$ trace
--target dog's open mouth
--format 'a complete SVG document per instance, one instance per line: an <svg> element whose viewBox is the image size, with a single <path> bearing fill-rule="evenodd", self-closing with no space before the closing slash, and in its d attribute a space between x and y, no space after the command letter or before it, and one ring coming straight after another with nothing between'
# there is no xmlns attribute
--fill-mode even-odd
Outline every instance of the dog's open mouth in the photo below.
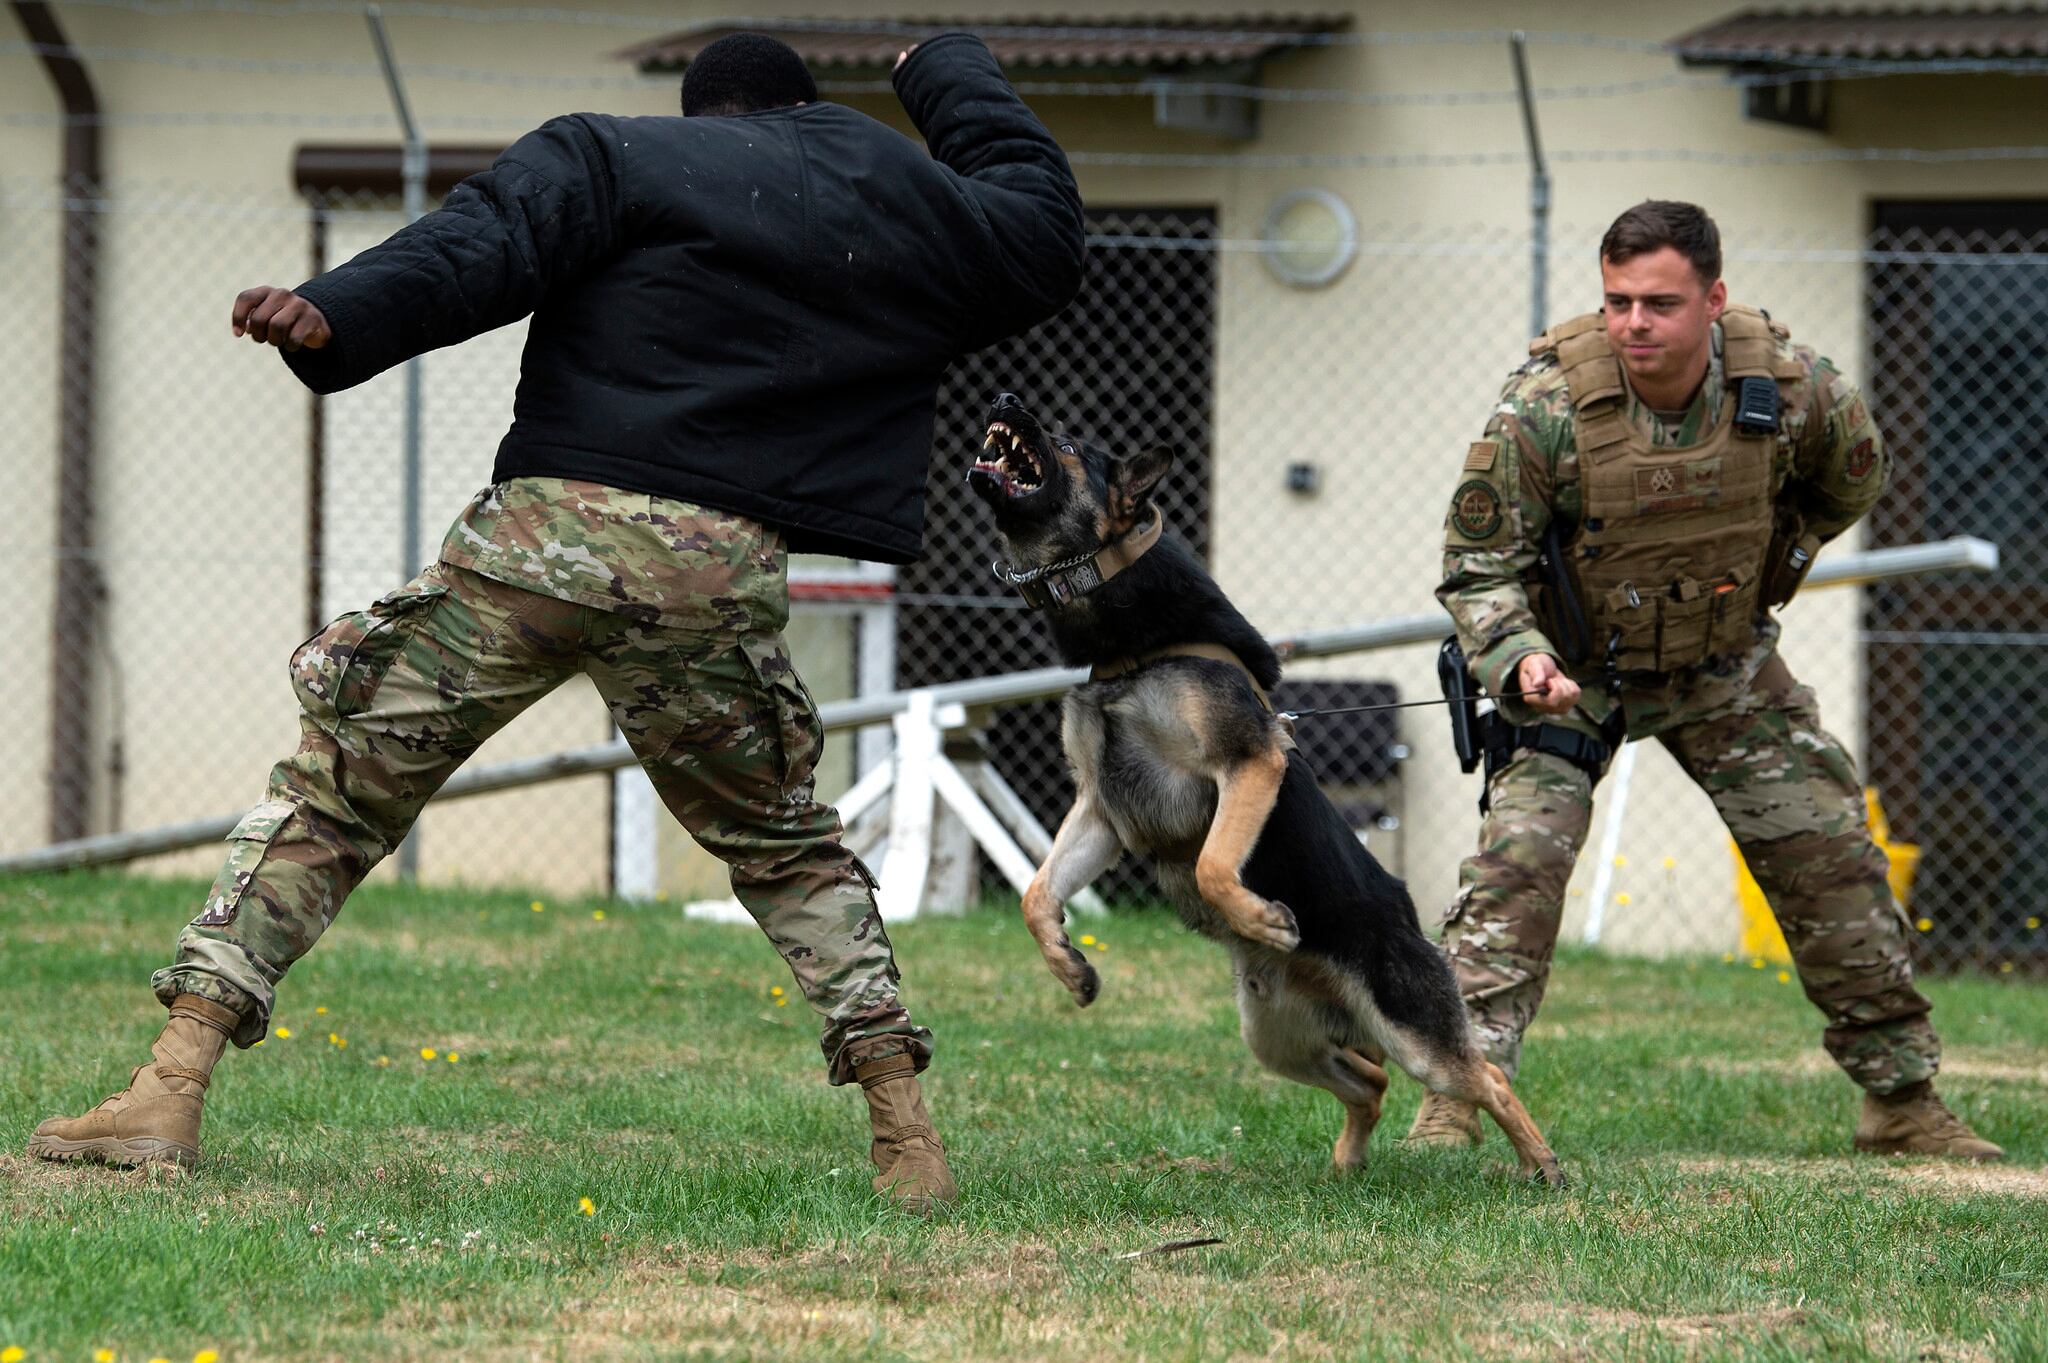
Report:
<svg viewBox="0 0 2048 1363"><path fill-rule="evenodd" d="M996 481L1005 495L1013 498L1027 496L1043 487L1045 480L1044 463L1031 449L1028 440L1016 432L1005 420L994 420L987 428L981 454L973 467L973 473L985 475Z"/></svg>

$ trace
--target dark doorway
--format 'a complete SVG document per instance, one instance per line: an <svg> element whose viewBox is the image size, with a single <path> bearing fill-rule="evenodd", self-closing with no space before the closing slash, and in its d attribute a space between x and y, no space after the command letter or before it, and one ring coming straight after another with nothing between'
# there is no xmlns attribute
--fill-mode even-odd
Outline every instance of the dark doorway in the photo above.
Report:
<svg viewBox="0 0 2048 1363"><path fill-rule="evenodd" d="M2048 526L2048 352L2041 319L2048 316L2048 201L1878 202L1867 271L1868 396L1894 458L1893 480L1871 519L1871 543L1886 546L1968 533L1997 543L2002 565L1993 575L1903 579L1873 589L1866 614L1869 766L1899 837L1923 848L1911 906L1929 962L1937 965L2048 964L2048 935L2038 928L2048 894Z"/></svg>

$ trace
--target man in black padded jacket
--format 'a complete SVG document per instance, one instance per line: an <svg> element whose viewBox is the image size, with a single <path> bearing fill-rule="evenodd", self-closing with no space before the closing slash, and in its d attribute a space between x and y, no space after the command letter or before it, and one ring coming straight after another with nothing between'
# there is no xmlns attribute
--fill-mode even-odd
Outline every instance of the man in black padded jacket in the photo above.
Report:
<svg viewBox="0 0 2048 1363"><path fill-rule="evenodd" d="M295 291L263 286L237 296L233 332L273 345L314 392L340 392L414 356L532 315L515 406L493 473L421 577L310 639L291 659L303 741L272 773L266 798L231 834L226 866L154 987L171 1018L130 1087L80 1118L53 1118L37 1128L30 1149L47 1158L129 1164L197 1161L203 1092L227 1041L248 1047L266 1035L277 981L312 946L355 885L400 841L429 797L488 736L569 675L589 673L672 813L731 868L732 881L821 1017L830 1082L860 1082L870 1105L877 1189L915 1212L954 1197L954 1185L917 1087L931 1044L897 999L897 971L865 867L841 844L839 815L812 795L823 732L783 645L790 549L904 563L918 555L938 378L949 361L1054 315L1079 289L1084 250L1079 194L1064 156L976 38L952 32L899 56L893 84L931 154L871 118L819 100L797 53L762 35L738 34L707 46L685 76L682 118L577 114L551 120L451 192L442 208Z"/></svg>

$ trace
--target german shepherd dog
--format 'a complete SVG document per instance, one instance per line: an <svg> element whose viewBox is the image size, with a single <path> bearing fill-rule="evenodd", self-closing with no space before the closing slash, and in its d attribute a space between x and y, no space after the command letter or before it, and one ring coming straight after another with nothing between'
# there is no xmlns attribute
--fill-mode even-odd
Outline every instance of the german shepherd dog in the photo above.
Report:
<svg viewBox="0 0 2048 1363"><path fill-rule="evenodd" d="M1013 394L996 399L969 486L992 507L1004 558L994 569L1043 610L1065 664L1091 667L1091 679L1064 700L1062 742L1078 793L1022 902L1024 920L1052 973L1083 1007L1097 998L1100 977L1064 932L1064 901L1113 865L1123 849L1147 857L1185 925L1231 951L1244 1040L1260 1063L1284 1077L1333 1092L1347 1113L1333 1153L1338 1168L1362 1166L1387 1083L1386 1058L1431 1089L1482 1107L1510 1138L1524 1172L1561 1185L1560 1165L1501 1071L1478 1051L1448 961L1423 934L1404 884L1375 862L1324 795L1266 696L1281 677L1278 657L1181 543L1162 533L1151 495L1173 460L1163 448L1118 457L1075 436L1048 430Z"/></svg>

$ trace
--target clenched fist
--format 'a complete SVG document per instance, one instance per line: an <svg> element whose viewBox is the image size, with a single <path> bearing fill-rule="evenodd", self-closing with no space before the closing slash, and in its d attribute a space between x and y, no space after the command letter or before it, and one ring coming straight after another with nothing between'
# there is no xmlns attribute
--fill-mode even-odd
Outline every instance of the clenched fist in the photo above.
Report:
<svg viewBox="0 0 2048 1363"><path fill-rule="evenodd" d="M1562 672L1555 658L1545 654L1534 654L1523 659L1518 668L1518 681L1525 694L1522 698L1526 704L1543 713L1557 715L1569 712L1581 697L1581 687Z"/></svg>
<svg viewBox="0 0 2048 1363"><path fill-rule="evenodd" d="M286 351L295 351L301 348L319 349L327 345L333 336L327 320L316 306L285 288L274 286L256 286L237 294L231 314L231 327L235 337L248 336L257 343L274 345Z"/></svg>

